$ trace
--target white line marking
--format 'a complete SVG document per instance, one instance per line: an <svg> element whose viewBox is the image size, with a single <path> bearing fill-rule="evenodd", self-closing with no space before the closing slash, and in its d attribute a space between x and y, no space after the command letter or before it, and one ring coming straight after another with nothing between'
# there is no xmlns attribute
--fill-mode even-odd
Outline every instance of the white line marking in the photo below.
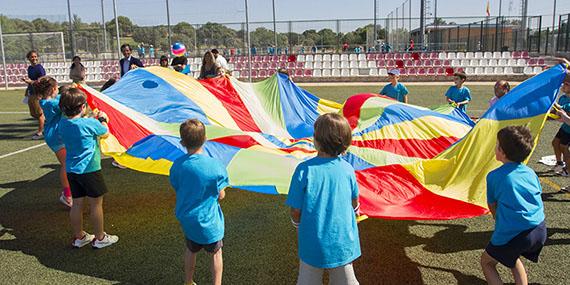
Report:
<svg viewBox="0 0 570 285"><path fill-rule="evenodd" d="M30 150L41 147L47 144L45 143L41 143L41 144L33 146L20 150L11 153L5 154L0 156L0 160L1 159L17 154L25 152L29 150Z"/></svg>
<svg viewBox="0 0 570 285"><path fill-rule="evenodd" d="M30 112L20 111L0 111L0 114L27 114Z"/></svg>

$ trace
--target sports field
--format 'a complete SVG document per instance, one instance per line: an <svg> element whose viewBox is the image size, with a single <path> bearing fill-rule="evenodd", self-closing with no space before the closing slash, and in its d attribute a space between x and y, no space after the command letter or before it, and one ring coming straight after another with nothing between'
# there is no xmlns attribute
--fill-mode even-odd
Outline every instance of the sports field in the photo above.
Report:
<svg viewBox="0 0 570 285"><path fill-rule="evenodd" d="M44 143L30 140L36 125L21 102L23 91L0 91L0 221L0 284L183 284L183 236L174 215L175 197L166 177L113 168L108 158L103 160L103 174L110 191L105 197L106 231L120 236L120 242L112 247L96 251L88 247L76 250L70 248L71 234L66 208L58 202L59 188L56 157L45 145L12 155L5 155ZM361 284L485 284L479 264L479 257L493 231L493 221L490 215L472 219L448 221L403 221L368 219L358 224L363 255L355 263L356 274ZM226 234L224 242L224 283L229 284L295 284L297 273L296 233L289 221L289 210L284 204L285 196L272 196L231 189L222 203L226 224ZM546 125L529 165L542 177L549 238L538 265L524 261L529 274L529 282L537 284L570 284L570 195L557 193L559 185L570 184L568 178L553 176L545 166L536 163L539 157L551 154L550 142L560 123L549 121ZM307 86L307 90L320 97L342 102L352 94L378 91L379 86ZM410 103L425 106L442 104L447 85L414 86L410 86ZM469 115L478 116L483 113L492 94L492 85L471 85L473 101L468 108ZM199 257L195 279L198 284L211 284L208 260L203 252ZM513 282L507 269L499 268L504 281Z"/></svg>

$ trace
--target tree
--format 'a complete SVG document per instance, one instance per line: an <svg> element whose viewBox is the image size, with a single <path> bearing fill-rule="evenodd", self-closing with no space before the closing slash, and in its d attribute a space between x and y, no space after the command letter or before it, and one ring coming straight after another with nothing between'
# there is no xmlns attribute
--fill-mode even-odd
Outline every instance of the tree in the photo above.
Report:
<svg viewBox="0 0 570 285"><path fill-rule="evenodd" d="M317 33L319 36L319 45L324 46L336 46L338 43L338 36L335 32L330 29L326 28L321 30Z"/></svg>
<svg viewBox="0 0 570 285"><path fill-rule="evenodd" d="M230 47L235 46L238 41L237 35L236 31L221 24L208 22L200 27L196 30L197 37L197 41L199 45L209 47Z"/></svg>
<svg viewBox="0 0 570 285"><path fill-rule="evenodd" d="M118 16L119 30L120 36L131 36L135 26L129 18L124 16ZM105 24L108 32L116 36L115 18L114 20L114 18Z"/></svg>

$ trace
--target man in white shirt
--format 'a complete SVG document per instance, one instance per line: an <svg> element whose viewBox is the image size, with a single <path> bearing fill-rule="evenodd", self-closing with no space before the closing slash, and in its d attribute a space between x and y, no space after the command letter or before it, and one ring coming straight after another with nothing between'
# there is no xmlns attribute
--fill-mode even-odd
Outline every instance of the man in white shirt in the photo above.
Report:
<svg viewBox="0 0 570 285"><path fill-rule="evenodd" d="M211 51L214 56L216 60L216 63L220 65L224 70L228 71L229 69L227 61L219 52L217 49L212 49Z"/></svg>

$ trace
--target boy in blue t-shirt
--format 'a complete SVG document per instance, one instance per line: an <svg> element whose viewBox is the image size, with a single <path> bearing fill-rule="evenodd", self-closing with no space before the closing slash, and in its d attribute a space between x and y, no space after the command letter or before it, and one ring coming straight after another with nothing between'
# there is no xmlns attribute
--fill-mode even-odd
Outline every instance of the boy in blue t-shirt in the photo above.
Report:
<svg viewBox="0 0 570 285"><path fill-rule="evenodd" d="M570 125L564 122L552 141L552 145L557 162L552 170L556 173L563 176L569 176L567 166L570 165L570 153L569 149L570 143ZM558 101L555 105L557 109L567 112L570 112L570 79L563 82L560 90L563 94L559 97Z"/></svg>
<svg viewBox="0 0 570 285"><path fill-rule="evenodd" d="M454 75L454 86L449 87L445 95L448 102L458 108L464 112L466 112L466 105L470 102L471 98L470 92L469 88L463 86L467 78L465 73L461 72L455 72Z"/></svg>
<svg viewBox="0 0 570 285"><path fill-rule="evenodd" d="M385 95L390 97L400 102L408 103L408 90L403 84L399 83L400 71L397 69L393 69L388 72L390 84L385 85L380 92L381 95Z"/></svg>
<svg viewBox="0 0 570 285"><path fill-rule="evenodd" d="M358 188L354 171L351 165L339 157L350 146L352 138L351 129L346 119L338 114L330 113L321 116L315 121L314 144L318 152L317 156L298 165L293 175L286 204L291 207L291 220L294 226L298 228L298 249L300 261L300 266L297 284L322 284L322 277L324 270L328 270L331 284L358 284L352 265L353 261L361 255L359 237L355 213L358 208Z"/></svg>
<svg viewBox="0 0 570 285"><path fill-rule="evenodd" d="M538 262L539 255L545 243L547 236L543 203L541 197L542 189L538 178L534 171L522 163L528 157L533 147L533 139L529 129L522 126L510 126L500 130L497 135L497 144L495 149L496 159L504 164L487 175L487 200L489 209L495 219L495 228L490 241L481 257L481 266L486 279L489 284L503 284L495 266L500 263L511 269L516 284L528 284L527 277L520 255L534 262Z"/></svg>
<svg viewBox="0 0 570 285"><path fill-rule="evenodd" d="M223 267L222 254L224 231L224 217L219 203L225 196L225 188L229 186L227 170L219 161L201 154L203 145L206 139L205 128L202 122L196 119L190 119L181 124L180 129L181 143L189 153L175 160L170 170L170 182L176 193L176 199L175 214L183 230L186 239L185 262L185 276L186 284L193 284L193 278L196 262L196 256L202 248L212 256L211 264L213 284L221 284Z"/></svg>
<svg viewBox="0 0 570 285"><path fill-rule="evenodd" d="M73 200L70 216L74 237L72 246L79 248L91 243L93 248L103 248L118 242L118 236L107 234L104 230L103 205L103 195L108 191L101 172L100 154L98 138L108 136L107 117L103 112L98 112L97 118L83 118L86 108L86 96L80 89L71 88L61 95L59 106L66 117L61 119L58 130L66 149L66 170ZM90 214L94 235L84 232L82 223L83 208L85 196L90 205Z"/></svg>

